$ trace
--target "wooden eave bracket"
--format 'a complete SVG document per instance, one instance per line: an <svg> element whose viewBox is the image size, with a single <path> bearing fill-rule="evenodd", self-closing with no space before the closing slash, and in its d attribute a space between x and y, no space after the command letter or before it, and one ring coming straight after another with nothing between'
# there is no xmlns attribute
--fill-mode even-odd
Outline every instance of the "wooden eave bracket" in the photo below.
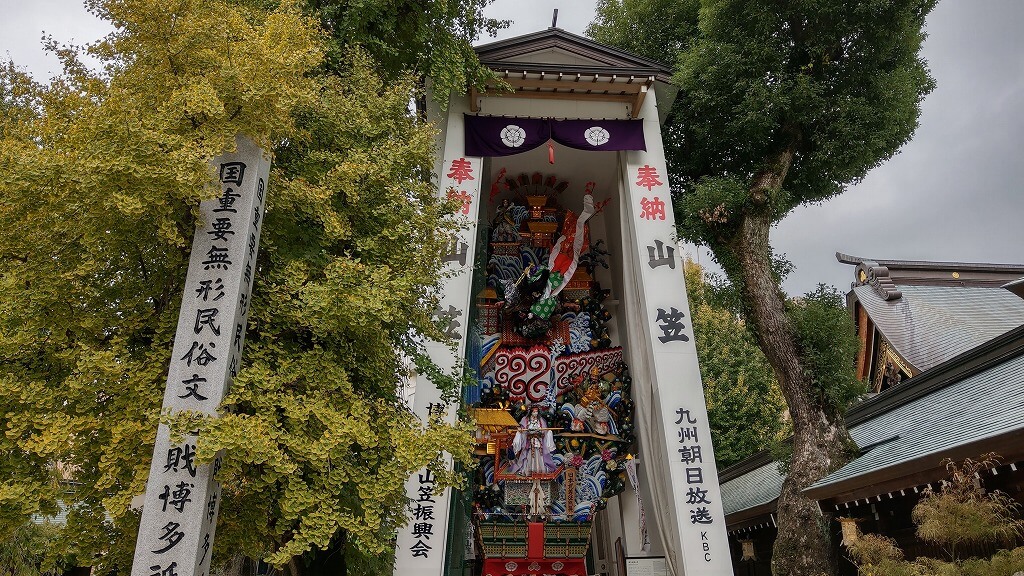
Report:
<svg viewBox="0 0 1024 576"><path fill-rule="evenodd" d="M777 510L777 498L768 502L728 514L725 519L728 532L740 529L760 523L759 520L766 516L771 517Z"/></svg>
<svg viewBox="0 0 1024 576"><path fill-rule="evenodd" d="M631 105L630 118L635 120L638 116L645 98L648 91L648 85L643 85L640 90L636 95Z"/></svg>
<svg viewBox="0 0 1024 576"><path fill-rule="evenodd" d="M475 113L480 112L480 97L500 97L569 100L590 100L620 102L630 106L630 118L637 118L650 87L654 81L654 77L647 77L640 81L634 76L625 77L616 75L602 76L596 73L591 75L558 73L557 79L547 79L548 74L542 73L540 78L527 78L528 71L519 72L508 70L499 71L503 81L513 88L512 92L502 90L497 86L488 84L482 93L472 86L469 91L470 110Z"/></svg>

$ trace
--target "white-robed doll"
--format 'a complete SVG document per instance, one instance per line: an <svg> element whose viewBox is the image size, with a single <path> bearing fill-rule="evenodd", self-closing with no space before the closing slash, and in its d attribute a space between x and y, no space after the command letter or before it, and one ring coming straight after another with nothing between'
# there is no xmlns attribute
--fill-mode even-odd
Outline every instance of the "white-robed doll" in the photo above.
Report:
<svg viewBox="0 0 1024 576"><path fill-rule="evenodd" d="M517 456L509 472L524 476L554 472L556 467L552 455L555 448L552 431L548 427L546 420L540 413L540 407L535 405L531 407L527 415L520 420L520 427L513 440L512 448Z"/></svg>

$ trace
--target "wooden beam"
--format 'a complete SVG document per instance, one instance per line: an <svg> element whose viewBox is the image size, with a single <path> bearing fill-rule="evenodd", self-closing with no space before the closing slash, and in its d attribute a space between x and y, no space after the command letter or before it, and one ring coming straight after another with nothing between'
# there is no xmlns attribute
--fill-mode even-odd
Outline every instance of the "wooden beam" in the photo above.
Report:
<svg viewBox="0 0 1024 576"><path fill-rule="evenodd" d="M470 99L470 110L475 113L480 111L478 100L479 93L477 91L475 87L470 87L469 97Z"/></svg>
<svg viewBox="0 0 1024 576"><path fill-rule="evenodd" d="M641 90L637 93L632 102L632 106L630 114L631 119L636 119L638 116L645 98L648 88L646 85L640 85Z"/></svg>
<svg viewBox="0 0 1024 576"><path fill-rule="evenodd" d="M561 90L584 89L593 91L601 89L601 82L596 86L592 83L581 84L576 80L526 79L509 79L508 82L511 86L518 88L545 89L557 89ZM646 86L639 84L631 84L619 83L614 86L609 85L605 90L621 94L636 94L642 91L646 90ZM489 88L494 85L488 85Z"/></svg>
<svg viewBox="0 0 1024 576"><path fill-rule="evenodd" d="M770 517L777 507L777 499L769 502L726 515L725 520L727 528L730 531L741 529L757 525L759 523L764 523L766 515Z"/></svg>
<svg viewBox="0 0 1024 576"><path fill-rule="evenodd" d="M602 101L619 102L628 104L634 102L635 96L628 94L623 95L617 94L591 93L575 92L577 93L563 92L516 92L512 93L506 92L488 91L480 95L487 97L503 97L544 99L561 100L595 100Z"/></svg>
<svg viewBox="0 0 1024 576"><path fill-rule="evenodd" d="M827 485L803 490L803 495L826 503L849 501L873 496L882 493L914 487L938 481L949 473L942 461L947 458L957 462L966 458L977 458L979 454L995 451L1007 462L1015 462L1024 459L1024 448L1020 441L1020 429L1015 429L999 435L983 438L909 460L884 468L872 471Z"/></svg>

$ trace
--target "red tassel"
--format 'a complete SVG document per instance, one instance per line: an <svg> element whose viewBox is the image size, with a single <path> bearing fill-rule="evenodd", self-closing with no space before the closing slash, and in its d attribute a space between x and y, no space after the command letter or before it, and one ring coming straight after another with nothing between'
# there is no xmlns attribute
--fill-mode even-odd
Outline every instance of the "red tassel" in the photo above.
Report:
<svg viewBox="0 0 1024 576"><path fill-rule="evenodd" d="M548 158L549 164L553 164L555 163L554 156L554 152L553 143L549 140L547 144L548 144Z"/></svg>
<svg viewBox="0 0 1024 576"><path fill-rule="evenodd" d="M501 184L503 184L502 180L506 173L506 168L501 168L499 173L495 180L492 184L489 197L489 202L492 203L501 190ZM504 189L508 189L507 183Z"/></svg>

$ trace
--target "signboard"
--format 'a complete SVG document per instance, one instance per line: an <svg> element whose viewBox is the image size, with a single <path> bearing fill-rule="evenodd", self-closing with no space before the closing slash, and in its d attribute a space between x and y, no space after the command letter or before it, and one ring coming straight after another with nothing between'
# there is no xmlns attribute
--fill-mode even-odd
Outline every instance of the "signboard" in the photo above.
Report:
<svg viewBox="0 0 1024 576"><path fill-rule="evenodd" d="M635 558L626 558L626 570L625 574L629 576L669 576L669 574L666 561L664 557L639 557Z"/></svg>
<svg viewBox="0 0 1024 576"><path fill-rule="evenodd" d="M458 367L465 354L471 302L471 288L477 220L480 199L482 159L463 155L462 115L450 114L448 132L440 173L440 194L460 202L456 215L465 219L465 225L452 239L449 253L445 258L445 271L452 274L446 282L436 317L446 328L446 335L457 343L455 353L447 344L431 341L424 344L429 357L442 371L450 373ZM424 467L406 481L406 493L412 502L407 524L398 531L394 574L442 574L449 522L450 488L435 495L435 479L430 471ZM432 416L441 416L445 422L455 423L459 405L448 405L442 400L440 390L423 375L417 375L413 411L425 422Z"/></svg>
<svg viewBox="0 0 1024 576"><path fill-rule="evenodd" d="M173 413L189 410L215 416L218 406L240 366L265 203L270 158L249 139L237 137L237 152L216 157L212 162L217 174L219 190L217 196L200 204L200 224L195 233L162 408ZM212 464L202 465L195 463L196 435L186 435L180 442L172 443L168 426L160 424L157 433L131 576L205 576L209 573L221 489L215 478L222 460L219 454Z"/></svg>
<svg viewBox="0 0 1024 576"><path fill-rule="evenodd" d="M671 509L661 512L661 522L669 540L668 545L675 571L686 576L723 575L732 573L730 554L720 493L680 256L675 248L676 230L657 114L645 114L645 138L648 150L625 152L624 183L632 243L623 249L633 250L633 273L640 288L637 324L646 327L645 339L648 350L642 351L650 368L654 394L651 410L651 433L662 437L648 440L660 453L653 461L649 477L659 475L673 487Z"/></svg>

